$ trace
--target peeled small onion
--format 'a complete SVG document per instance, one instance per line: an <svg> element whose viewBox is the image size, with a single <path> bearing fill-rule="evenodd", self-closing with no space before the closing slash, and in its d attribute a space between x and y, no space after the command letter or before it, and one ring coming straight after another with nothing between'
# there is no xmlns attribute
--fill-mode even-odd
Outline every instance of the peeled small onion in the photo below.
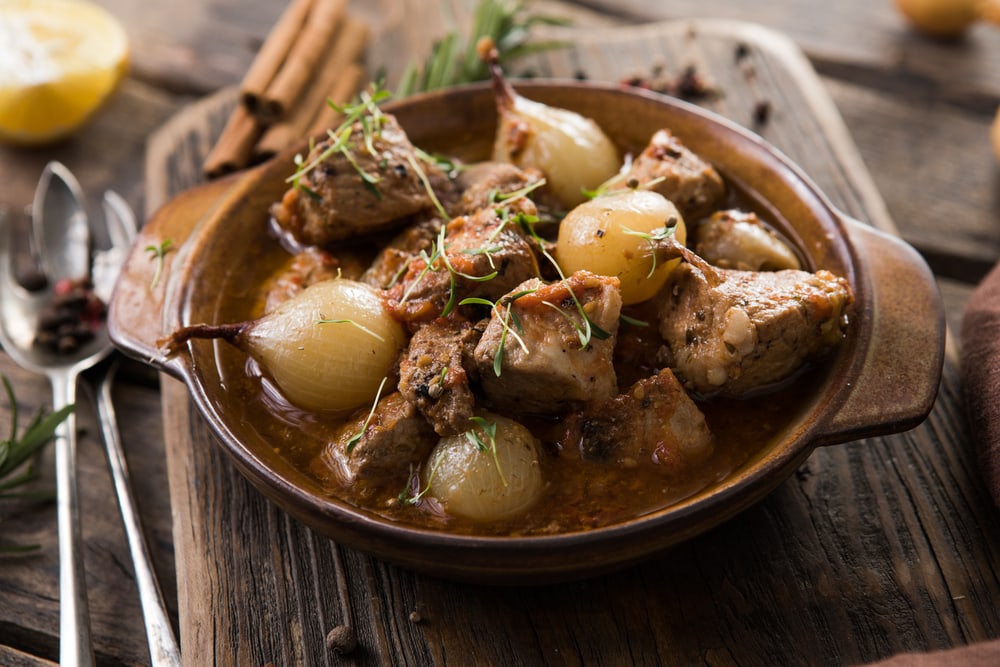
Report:
<svg viewBox="0 0 1000 667"><path fill-rule="evenodd" d="M483 522L502 520L516 516L526 511L540 498L544 483L538 459L537 441L526 427L512 420L489 412L482 415L483 424L495 424L495 435L491 439L479 425L474 430L487 448L483 449L465 434L443 437L430 455L424 469L424 483L429 487L429 493L440 501L448 513ZM491 449L495 444L495 454Z"/></svg>
<svg viewBox="0 0 1000 667"><path fill-rule="evenodd" d="M676 259L654 263L649 239L643 236L662 232L673 220L675 240L682 245L686 240L686 228L682 217L673 203L658 193L646 190L624 190L613 192L582 204L570 211L560 224L555 256L562 270L568 275L580 270L619 278L622 300L625 305L642 302L654 296L662 287L670 273L680 260Z"/></svg>
<svg viewBox="0 0 1000 667"><path fill-rule="evenodd" d="M313 284L259 319L243 323L219 325L195 325L176 332L168 343L174 349L190 338L222 338L232 343L257 360L289 401L306 410L327 411L347 411L371 403L384 377L388 376L406 340L404 329L386 310L378 293L367 284L345 279L332 279Z"/></svg>
<svg viewBox="0 0 1000 667"><path fill-rule="evenodd" d="M544 172L549 189L567 208L584 201L583 189L594 190L617 172L621 165L621 158L615 145L594 121L570 110L547 105L522 97L506 82L498 65L491 42L480 47L480 55L490 66L499 115L498 127L493 149L493 160L512 163L520 167L534 167Z"/></svg>

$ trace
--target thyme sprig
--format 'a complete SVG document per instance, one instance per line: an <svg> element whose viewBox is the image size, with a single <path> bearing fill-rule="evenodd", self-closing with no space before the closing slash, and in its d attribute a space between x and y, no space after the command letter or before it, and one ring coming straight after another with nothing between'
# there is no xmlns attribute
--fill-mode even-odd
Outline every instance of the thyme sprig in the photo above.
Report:
<svg viewBox="0 0 1000 667"><path fill-rule="evenodd" d="M319 324L347 324L351 325L381 342L385 342L385 338L376 332L375 332L354 320L349 318L337 319L330 319L321 316L321 318L316 322Z"/></svg>
<svg viewBox="0 0 1000 667"><path fill-rule="evenodd" d="M500 479L504 486L508 486L508 482L504 474L498 458L496 437L497 423L488 420L480 416L474 416L469 419L476 425L464 433L468 441L476 447L478 451L491 454ZM476 430L482 431L482 437Z"/></svg>
<svg viewBox="0 0 1000 667"><path fill-rule="evenodd" d="M487 299L478 297L470 297L462 300L459 305L483 305L489 307L501 320L502 327L500 340L494 353L493 368L496 377L500 377L502 373L502 365L506 343L509 334L527 355L530 352L522 337L524 331L522 323L519 317L513 310L513 302L522 297L537 291L533 289L528 289L504 296L496 302L492 302ZM502 316L499 310L500 306L507 306ZM516 331L511 329L512 325Z"/></svg>
<svg viewBox="0 0 1000 667"><path fill-rule="evenodd" d="M627 227L623 225L621 228L624 234L641 238L647 241L650 249L650 253L652 260L651 266L646 278L651 278L656 271L658 262L657 260L656 245L658 241L662 241L674 237L678 226L678 218L674 216L670 216L665 222L664 226L659 228L654 229L649 232L642 232Z"/></svg>
<svg viewBox="0 0 1000 667"><path fill-rule="evenodd" d="M330 143L320 151L311 160L298 153L293 159L297 170L285 180L294 188L302 191L314 198L319 199L320 195L303 183L302 179L317 167L338 153L342 154L358 173L366 187L377 196L381 196L376 186L380 177L363 171L352 153L349 144L356 123L361 126L363 143L367 151L375 158L379 157L373 139L379 135L387 117L378 106L390 97L391 93L383 88L378 82L374 82L359 95L358 101L344 105L329 103L332 108L342 115L343 121L338 127L327 131ZM314 141L310 139L308 155L313 155L316 147Z"/></svg>
<svg viewBox="0 0 1000 667"><path fill-rule="evenodd" d="M381 381L373 401L370 411L358 432L351 437L346 444L345 451L349 456L363 437L373 417L383 390L388 379L387 377L383 377Z"/></svg>
<svg viewBox="0 0 1000 667"><path fill-rule="evenodd" d="M531 235L535 241L539 250L555 269L561 280L566 285L572 300L583 321L582 326L575 326L581 345L580 349L586 348L590 343L592 338L603 340L610 338L611 334L600 327L590 319L572 288L571 288L563 271L556 260L545 247L544 242L538 234L534 227L534 223L538 221L537 217L522 215L518 220L525 232Z"/></svg>
<svg viewBox="0 0 1000 667"><path fill-rule="evenodd" d="M408 285L399 303L405 303L414 290L422 281L428 273L446 270L449 275L449 289L448 300L440 316L447 317L454 309L457 299L457 277L461 277L467 280L475 282L485 282L493 279L499 275L490 257L490 263L494 270L484 276L476 276L456 270L447 254L446 233L446 226L442 226L438 233L437 238L433 241L429 252L425 249L421 250L418 256L424 263L424 267L413 282Z"/></svg>
<svg viewBox="0 0 1000 667"><path fill-rule="evenodd" d="M4 375L0 375L10 405L11 417L9 438L0 441L0 500L6 499L25 498L49 499L53 497L52 491L38 491L32 492L20 490L27 484L38 479L39 475L31 459L35 457L52 438L56 428L75 408L74 404L68 405L57 411L48 414L41 408L33 415L24 429L18 435L19 406L9 379ZM38 545L15 545L0 547L0 554L19 553L36 549Z"/></svg>
<svg viewBox="0 0 1000 667"><path fill-rule="evenodd" d="M150 254L151 259L156 262L153 276L150 282L150 290L155 289L161 277L165 261L165 255L173 249L173 240L168 238L155 245L152 244L145 247L145 251Z"/></svg>

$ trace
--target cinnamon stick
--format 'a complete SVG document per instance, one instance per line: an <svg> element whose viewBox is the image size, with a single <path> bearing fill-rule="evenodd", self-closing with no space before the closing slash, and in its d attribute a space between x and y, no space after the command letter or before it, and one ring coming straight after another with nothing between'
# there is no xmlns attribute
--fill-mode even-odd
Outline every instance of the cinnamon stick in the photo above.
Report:
<svg viewBox="0 0 1000 667"><path fill-rule="evenodd" d="M362 86L365 69L357 64L351 64L343 71L328 99L335 104L340 105L348 103ZM313 122L312 126L308 132L308 136L317 136L338 125L341 114L326 103L320 110Z"/></svg>
<svg viewBox="0 0 1000 667"><path fill-rule="evenodd" d="M248 165L255 144L262 131L262 127L256 118L243 105L237 105L231 114L219 138L206 158L203 167L203 172L207 178L213 178L242 169Z"/></svg>
<svg viewBox="0 0 1000 667"><path fill-rule="evenodd" d="M292 0L269 33L250 67L244 76L240 86L240 101L254 114L259 107L261 98L284 62L301 30L304 23L314 4L314 0Z"/></svg>
<svg viewBox="0 0 1000 667"><path fill-rule="evenodd" d="M333 51L322 63L322 67L299 102L293 107L285 119L269 127L254 147L253 156L255 160L267 159L288 146L307 136L319 113L328 107L327 98L338 104L346 103L357 90L363 70L354 63L362 56L370 32L365 22L351 16L345 16L343 24L337 34Z"/></svg>
<svg viewBox="0 0 1000 667"><path fill-rule="evenodd" d="M332 39L344 16L347 0L314 0L314 4L306 19L301 32L293 42L282 65L259 100L254 113L263 124L268 125L278 121L294 106L309 83L323 54L327 51Z"/></svg>

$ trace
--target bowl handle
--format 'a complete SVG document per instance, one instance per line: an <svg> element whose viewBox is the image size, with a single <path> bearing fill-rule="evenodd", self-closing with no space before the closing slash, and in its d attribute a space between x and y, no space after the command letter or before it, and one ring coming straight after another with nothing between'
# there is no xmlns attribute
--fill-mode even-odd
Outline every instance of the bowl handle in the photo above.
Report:
<svg viewBox="0 0 1000 667"><path fill-rule="evenodd" d="M124 263L109 304L108 329L111 339L123 352L179 378L183 378L188 358L185 353L166 357L158 342L165 334L178 328L180 315L179 306L185 283L184 279L193 244L188 242L197 238L199 229L227 197L238 180L235 175L198 186L183 192L159 209L140 231Z"/></svg>
<svg viewBox="0 0 1000 667"><path fill-rule="evenodd" d="M857 275L870 277L870 281L863 287L869 290L870 298L866 299L865 311L857 314L858 323L866 323L855 359L856 381L845 389L847 395L842 405L830 416L819 444L841 442L910 429L922 422L931 410L936 398L944 360L945 338L945 316L940 294L933 275L923 258L907 242L843 215L847 231L863 269Z"/></svg>

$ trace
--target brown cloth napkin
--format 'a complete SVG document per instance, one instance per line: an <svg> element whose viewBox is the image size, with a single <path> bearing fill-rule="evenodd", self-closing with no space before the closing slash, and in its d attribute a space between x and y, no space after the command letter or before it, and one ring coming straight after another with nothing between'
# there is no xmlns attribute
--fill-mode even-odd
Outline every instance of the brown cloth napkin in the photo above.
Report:
<svg viewBox="0 0 1000 667"><path fill-rule="evenodd" d="M870 664L866 667L996 667L1000 662L1000 640L993 640L958 648L924 653L902 653L882 661Z"/></svg>
<svg viewBox="0 0 1000 667"><path fill-rule="evenodd" d="M1000 264L997 264L971 295L963 318L961 364L964 393L973 438L982 475L995 504L1000 508Z"/></svg>

